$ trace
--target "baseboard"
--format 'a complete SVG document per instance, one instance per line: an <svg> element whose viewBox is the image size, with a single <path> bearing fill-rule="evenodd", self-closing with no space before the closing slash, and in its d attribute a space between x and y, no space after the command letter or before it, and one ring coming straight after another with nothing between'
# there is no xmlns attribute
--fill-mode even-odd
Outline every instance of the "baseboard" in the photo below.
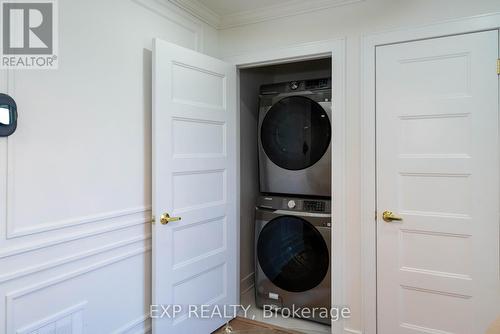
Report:
<svg viewBox="0 0 500 334"><path fill-rule="evenodd" d="M253 289L254 285L254 271L243 278L240 282L240 294L242 295Z"/></svg>
<svg viewBox="0 0 500 334"><path fill-rule="evenodd" d="M152 327L150 321L148 325L147 323L143 329L140 329L136 332L133 334L152 334Z"/></svg>
<svg viewBox="0 0 500 334"><path fill-rule="evenodd" d="M150 318L149 313L135 319L119 328L112 333L114 334L145 334L151 332L151 320Z"/></svg>

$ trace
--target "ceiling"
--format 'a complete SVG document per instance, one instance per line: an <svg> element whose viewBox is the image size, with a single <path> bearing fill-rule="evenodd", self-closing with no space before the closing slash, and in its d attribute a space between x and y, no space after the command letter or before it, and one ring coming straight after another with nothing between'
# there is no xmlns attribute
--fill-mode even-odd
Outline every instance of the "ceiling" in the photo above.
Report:
<svg viewBox="0 0 500 334"><path fill-rule="evenodd" d="M265 21L271 20L283 17L292 16L333 7L365 1L366 0L164 0L172 3L183 9L201 20L218 29L223 29Z"/></svg>

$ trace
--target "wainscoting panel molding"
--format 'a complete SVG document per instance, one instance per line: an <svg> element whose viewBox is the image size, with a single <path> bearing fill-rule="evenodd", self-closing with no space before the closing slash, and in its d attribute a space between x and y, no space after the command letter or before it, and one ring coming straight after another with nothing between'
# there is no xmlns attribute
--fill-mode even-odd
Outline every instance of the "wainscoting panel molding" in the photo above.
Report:
<svg viewBox="0 0 500 334"><path fill-rule="evenodd" d="M131 251L113 257L79 269L41 282L36 283L30 286L21 288L18 290L7 292L5 299L5 316L6 314L5 329L5 333L17 333L16 324L15 322L16 312L21 312L24 310L15 308L16 301L22 298L72 279L85 275L97 270L101 269L119 262L127 260L138 255L151 251L151 245L147 246L143 246ZM42 300L40 305L47 301Z"/></svg>
<svg viewBox="0 0 500 334"><path fill-rule="evenodd" d="M139 207L137 208L133 208L103 213L95 215L73 218L66 220L49 223L39 224L35 226L24 228L16 228L13 217L8 214L7 223L7 239L25 236L33 234L41 233L63 228L74 227L79 225L95 223L101 222L106 220L120 218L151 211L151 207ZM8 206L7 213L12 212Z"/></svg>
<svg viewBox="0 0 500 334"><path fill-rule="evenodd" d="M18 255L24 253L30 252L60 244L90 237L94 237L102 234L121 230L132 227L146 224L151 222L151 211L144 211L144 217L132 219L120 219L115 221L110 224L106 224L106 220L101 222L103 226L78 232L68 233L65 234L61 237L55 238L54 237L40 238L27 244L18 245L13 242L14 246L5 246L0 247L0 260L3 258Z"/></svg>
<svg viewBox="0 0 500 334"><path fill-rule="evenodd" d="M134 237L127 240L122 240L86 251L74 254L55 260L23 268L14 272L7 273L0 275L0 284L4 283L8 281L20 278L24 276L33 274L41 271L50 269L59 266L74 262L100 254L107 252L114 249L123 247L143 241L147 241L151 239L151 234L147 234Z"/></svg>
<svg viewBox="0 0 500 334"><path fill-rule="evenodd" d="M17 330L15 334L27 334L50 333L57 333L80 334L84 334L83 321L84 312L87 301L84 301L73 306L67 308L47 318L41 320L35 323Z"/></svg>
<svg viewBox="0 0 500 334"><path fill-rule="evenodd" d="M148 313L122 326L118 329L117 330L112 332L111 334L142 334L147 333L152 330L150 329L152 328L149 313Z"/></svg>

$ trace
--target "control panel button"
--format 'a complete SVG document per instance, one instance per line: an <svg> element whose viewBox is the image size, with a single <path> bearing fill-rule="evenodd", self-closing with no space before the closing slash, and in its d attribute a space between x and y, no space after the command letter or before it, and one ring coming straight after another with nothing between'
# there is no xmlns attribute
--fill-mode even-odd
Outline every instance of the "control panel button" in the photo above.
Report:
<svg viewBox="0 0 500 334"><path fill-rule="evenodd" d="M313 201L305 200L303 206L304 211L323 212L325 212L325 202L323 201Z"/></svg>
<svg viewBox="0 0 500 334"><path fill-rule="evenodd" d="M288 208L292 209L296 207L296 202L293 200L289 200L287 206L288 204Z"/></svg>
<svg viewBox="0 0 500 334"><path fill-rule="evenodd" d="M299 87L299 82L295 81L292 81L290 84L290 89L293 90L297 90Z"/></svg>

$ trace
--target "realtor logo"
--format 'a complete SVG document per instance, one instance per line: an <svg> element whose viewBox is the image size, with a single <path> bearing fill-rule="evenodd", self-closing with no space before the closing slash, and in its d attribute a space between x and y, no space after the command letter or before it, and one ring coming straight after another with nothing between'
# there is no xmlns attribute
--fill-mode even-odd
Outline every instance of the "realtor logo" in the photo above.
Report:
<svg viewBox="0 0 500 334"><path fill-rule="evenodd" d="M2 46L0 68L29 69L57 69L57 13L55 0L31 0L30 2L10 1L3 0L1 2L1 16L2 20L1 29Z"/></svg>

